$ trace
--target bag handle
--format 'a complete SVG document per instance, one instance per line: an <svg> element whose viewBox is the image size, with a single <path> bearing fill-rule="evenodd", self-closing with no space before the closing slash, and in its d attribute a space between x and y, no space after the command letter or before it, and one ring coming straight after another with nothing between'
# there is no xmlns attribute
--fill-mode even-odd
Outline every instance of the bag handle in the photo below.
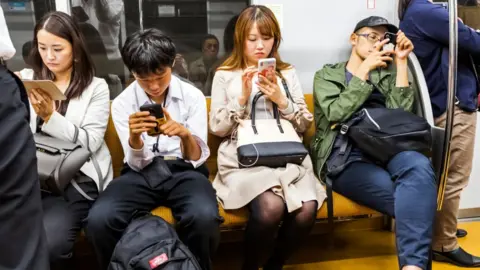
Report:
<svg viewBox="0 0 480 270"><path fill-rule="evenodd" d="M289 90L288 83L287 85L286 81L281 72L278 68L276 74L280 77L281 81L281 82L286 93L287 98L291 100L294 104L295 103L291 94Z"/></svg>
<svg viewBox="0 0 480 270"><path fill-rule="evenodd" d="M254 97L252 103L251 115L252 121L252 128L255 134L259 134L256 128L255 120L256 120L255 116L255 112L256 104L260 97L264 95L263 92L258 92ZM287 84L285 79L279 70L277 70L277 74L280 78L287 97L293 103L295 102L294 101ZM273 106L274 119L275 117L277 124L277 125L281 133L284 133L283 129L281 125L279 114L279 110L277 104L272 102Z"/></svg>
<svg viewBox="0 0 480 270"><path fill-rule="evenodd" d="M77 143L79 131L79 129L82 129L86 134L86 138L87 142L86 143L86 147L90 154L90 158L93 164L98 176L99 182L99 193L103 191L104 184L104 180L105 180L102 174L100 166L94 152L91 149L89 143L90 140L88 131L82 127L78 128L75 124L74 126L75 128L74 141L72 142ZM78 184L75 179L71 179L71 183L74 187L82 196L88 200L93 201L95 200L88 195L83 191L83 190Z"/></svg>
<svg viewBox="0 0 480 270"><path fill-rule="evenodd" d="M263 92L258 92L254 97L252 103L251 115L252 121L252 128L255 134L257 135L258 133L256 126L255 110L257 101L264 95ZM272 102L273 106L274 119L275 117L277 124L277 125L281 133L284 133L283 128L282 128L279 116L278 108L276 104Z"/></svg>

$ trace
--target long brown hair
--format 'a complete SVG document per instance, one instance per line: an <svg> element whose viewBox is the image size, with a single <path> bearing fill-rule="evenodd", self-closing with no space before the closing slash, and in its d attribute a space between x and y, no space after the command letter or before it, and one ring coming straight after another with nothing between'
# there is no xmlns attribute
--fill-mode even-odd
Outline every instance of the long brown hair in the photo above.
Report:
<svg viewBox="0 0 480 270"><path fill-rule="evenodd" d="M279 24L271 10L265 6L257 5L253 5L248 7L240 14L236 23L234 37L234 48L231 54L219 68L219 70L229 70L244 69L248 66L244 51L245 42L249 32L255 23L256 23L259 30L262 35L272 37L274 38L274 44L270 53L269 58L275 58L277 69L280 70L291 68L291 65L282 61L278 52L281 41L281 34Z"/></svg>
<svg viewBox="0 0 480 270"><path fill-rule="evenodd" d="M55 75L43 62L38 49L38 42L37 35L39 31L43 29L52 34L68 41L72 46L72 54L74 59L70 83L65 93L68 102L63 102L59 111L64 113L69 100L79 97L91 83L95 74L95 70L92 59L87 51L83 36L80 31L78 26L68 14L61 12L52 12L45 15L35 26L34 31L33 44L30 57L34 71L34 79L55 80Z"/></svg>

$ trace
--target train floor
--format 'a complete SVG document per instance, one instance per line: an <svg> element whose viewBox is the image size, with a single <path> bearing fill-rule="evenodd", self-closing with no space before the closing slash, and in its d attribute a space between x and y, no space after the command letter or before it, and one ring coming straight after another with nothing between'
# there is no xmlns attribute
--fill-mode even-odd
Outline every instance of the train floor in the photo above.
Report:
<svg viewBox="0 0 480 270"><path fill-rule="evenodd" d="M329 244L327 235L323 234L317 235L312 235L303 246L291 259L288 266L283 269L290 270L341 270L345 269L366 270L394 270L398 269L397 259L395 253L395 239L393 233L385 230L369 230L363 231L340 232L335 233L334 242ZM215 259L214 270L233 270L238 269L241 263L241 259L242 242L221 243ZM460 245L466 250L476 255L480 255L480 221L461 222L459 227L468 230L468 235L464 238L459 240ZM75 270L95 270L93 254L87 253L75 257ZM434 262L433 270L451 270L460 268L451 265Z"/></svg>

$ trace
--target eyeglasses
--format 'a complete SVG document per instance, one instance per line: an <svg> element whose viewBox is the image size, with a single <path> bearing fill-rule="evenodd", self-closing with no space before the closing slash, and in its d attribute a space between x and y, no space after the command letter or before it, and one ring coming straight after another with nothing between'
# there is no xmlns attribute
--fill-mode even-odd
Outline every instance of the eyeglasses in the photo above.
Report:
<svg viewBox="0 0 480 270"><path fill-rule="evenodd" d="M367 34L356 34L357 36L361 36L366 38L367 40L373 44L377 42L379 42L383 40L383 37L380 36L374 33L369 33Z"/></svg>

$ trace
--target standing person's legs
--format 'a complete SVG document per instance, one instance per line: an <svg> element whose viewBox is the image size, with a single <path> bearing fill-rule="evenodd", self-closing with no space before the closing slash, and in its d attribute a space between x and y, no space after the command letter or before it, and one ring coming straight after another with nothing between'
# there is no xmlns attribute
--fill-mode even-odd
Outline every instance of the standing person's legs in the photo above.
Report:
<svg viewBox="0 0 480 270"><path fill-rule="evenodd" d="M47 241L50 257L51 267L53 270L58 269L71 269L70 264L74 245L79 233L83 227L85 220L94 201L90 201L82 196L72 185L68 185L65 191L64 197L60 196L43 196L42 203L44 214L43 221L47 237ZM78 184L87 195L94 199L98 197L98 190L95 182L91 179L87 182L82 182Z"/></svg>
<svg viewBox="0 0 480 270"><path fill-rule="evenodd" d="M166 182L164 186L166 194L166 206L171 208L173 216L177 220L179 236L189 248L196 257L203 270L212 270L211 259L217 249L220 238L220 233L219 226L223 219L219 215L216 193L207 177L208 172L201 168L194 170L192 166L182 161L169 162L169 167L173 174L172 179Z"/></svg>
<svg viewBox="0 0 480 270"><path fill-rule="evenodd" d="M433 228L436 210L436 204L437 190L435 174L430 161L427 157L417 152L407 151L398 154L392 158L387 167L395 183L395 206L394 206L396 225L396 235L397 249L399 260L401 267L410 266L416 266L422 269L426 269L429 259L433 234Z"/></svg>
<svg viewBox="0 0 480 270"><path fill-rule="evenodd" d="M457 107L455 109L454 124L452 132L452 137L450 157L450 162L448 170L448 176L446 185L442 210L437 213L435 231L434 235L433 250L441 252L447 252L455 250L459 248L456 235L457 225L457 217L460 201L461 191L467 186L471 172L474 148L476 127L477 115L475 112L465 112ZM435 120L437 126L445 128L446 116L445 114Z"/></svg>
<svg viewBox="0 0 480 270"><path fill-rule="evenodd" d="M107 269L112 255L116 245L131 220L133 214L137 211L150 211L155 207L159 205L160 199L164 194L161 188L155 190L150 187L145 179L141 174L126 168L126 172L121 176L113 180L109 186L102 192L90 210L89 214L86 221L86 234L88 239L93 246L101 270Z"/></svg>
<svg viewBox="0 0 480 270"><path fill-rule="evenodd" d="M11 270L49 270L48 254L42 218L43 214L37 168L36 149L28 119L28 109L21 100L20 95L26 95L25 89L17 84L14 76L0 63L0 87L1 91L0 106L0 147L2 151L0 155L0 251L0 269Z"/></svg>

